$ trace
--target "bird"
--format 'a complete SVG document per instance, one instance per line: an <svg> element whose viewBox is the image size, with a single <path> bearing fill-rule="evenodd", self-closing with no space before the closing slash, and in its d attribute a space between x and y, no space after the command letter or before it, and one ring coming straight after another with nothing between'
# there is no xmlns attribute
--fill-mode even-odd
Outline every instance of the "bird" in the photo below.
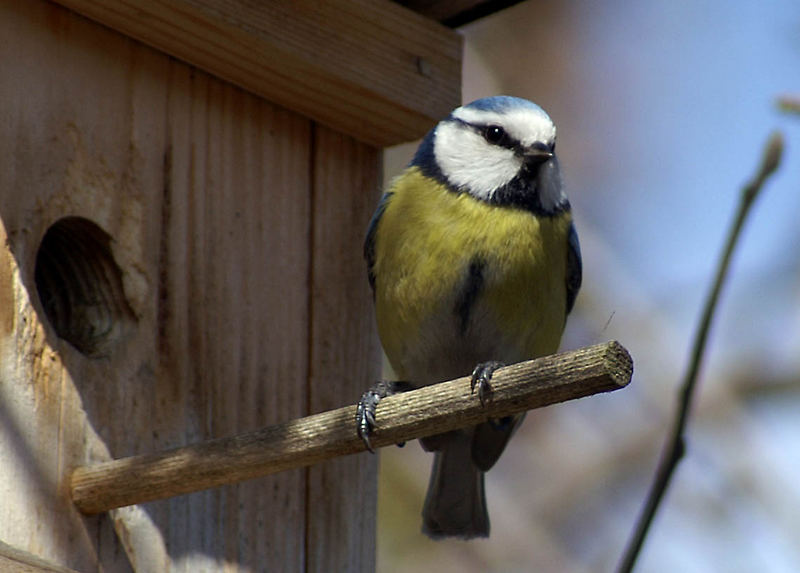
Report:
<svg viewBox="0 0 800 573"><path fill-rule="evenodd" d="M389 395L468 375L481 403L491 398L491 376L501 366L556 352L582 282L582 262L579 242L556 156L556 127L546 112L533 102L513 96L500 95L480 99L456 108L425 135L408 166L392 180L380 200L367 229L364 251L380 341L398 381L379 381L362 395L356 414L357 433L371 451L370 436L380 428L375 409L380 399ZM433 539L489 537L490 529L483 476L496 462L524 416L493 419L470 428L443 433L419 440L424 449L435 454L423 511L422 531Z"/></svg>

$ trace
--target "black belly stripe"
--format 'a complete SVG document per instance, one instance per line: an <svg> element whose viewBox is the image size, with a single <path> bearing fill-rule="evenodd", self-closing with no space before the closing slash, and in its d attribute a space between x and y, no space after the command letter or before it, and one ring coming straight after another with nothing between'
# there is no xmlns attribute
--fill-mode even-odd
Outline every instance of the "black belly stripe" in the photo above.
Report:
<svg viewBox="0 0 800 573"><path fill-rule="evenodd" d="M459 320L459 331L462 336L465 335L469 325L470 316L475 303L483 287L484 278L483 271L486 263L482 259L476 258L471 262L462 288L455 305L455 312Z"/></svg>

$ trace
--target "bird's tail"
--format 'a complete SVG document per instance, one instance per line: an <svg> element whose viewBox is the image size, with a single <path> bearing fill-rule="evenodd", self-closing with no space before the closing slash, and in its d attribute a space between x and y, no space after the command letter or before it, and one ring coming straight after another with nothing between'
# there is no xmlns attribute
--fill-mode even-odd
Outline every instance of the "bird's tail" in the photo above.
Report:
<svg viewBox="0 0 800 573"><path fill-rule="evenodd" d="M489 537L490 524L486 506L484 484L484 473L472 464L471 453L472 432L459 431L448 435L436 452L430 481L423 510L423 522L422 531L430 537L435 539L451 536L467 539L477 537Z"/></svg>

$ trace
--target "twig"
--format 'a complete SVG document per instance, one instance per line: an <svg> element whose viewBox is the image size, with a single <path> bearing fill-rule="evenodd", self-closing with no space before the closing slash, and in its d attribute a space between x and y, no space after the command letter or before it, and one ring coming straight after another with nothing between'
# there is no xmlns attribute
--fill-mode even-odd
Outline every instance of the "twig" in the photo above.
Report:
<svg viewBox="0 0 800 573"><path fill-rule="evenodd" d="M97 513L132 504L179 495L317 463L332 458L364 451L366 447L356 433L355 406L348 406L233 437L212 440L164 452L115 460L73 470L71 482L72 500L83 513ZM373 447L381 447L463 427L564 401L621 388L629 384L633 367L630 355L618 342L612 342L512 365L497 371L493 377L491 398L484 407L471 392L469 378L461 378L386 398L380 402L377 413L378 427L371 440Z"/></svg>
<svg viewBox="0 0 800 573"><path fill-rule="evenodd" d="M742 190L737 213L728 235L712 288L706 301L702 316L695 337L694 344L689 366L680 390L679 401L672 429L667 441L648 496L624 553L618 569L618 573L627 573L632 571L645 538L677 465L685 453L685 431L697 382L698 373L706 345L709 328L716 308L720 292L726 277L732 255L745 220L765 181L778 168L783 148L783 137L778 131L769 136L757 174Z"/></svg>
<svg viewBox="0 0 800 573"><path fill-rule="evenodd" d="M777 105L780 110L787 113L800 114L800 96L796 95L786 95L778 97L777 101Z"/></svg>

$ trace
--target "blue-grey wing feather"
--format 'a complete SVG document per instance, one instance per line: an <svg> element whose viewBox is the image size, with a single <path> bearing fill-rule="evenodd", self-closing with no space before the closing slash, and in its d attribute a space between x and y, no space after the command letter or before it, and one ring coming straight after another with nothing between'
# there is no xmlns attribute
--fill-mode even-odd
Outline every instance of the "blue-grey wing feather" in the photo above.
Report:
<svg viewBox="0 0 800 573"><path fill-rule="evenodd" d="M570 226L568 238L567 272L566 275L566 308L568 314L572 309L582 282L582 260L578 236L573 222Z"/></svg>
<svg viewBox="0 0 800 573"><path fill-rule="evenodd" d="M367 264L368 279L371 287L374 293L375 283L374 265L375 263L375 240L379 222L386 208L393 193L387 192L382 196L376 209L369 223L365 239L364 248L364 254Z"/></svg>

